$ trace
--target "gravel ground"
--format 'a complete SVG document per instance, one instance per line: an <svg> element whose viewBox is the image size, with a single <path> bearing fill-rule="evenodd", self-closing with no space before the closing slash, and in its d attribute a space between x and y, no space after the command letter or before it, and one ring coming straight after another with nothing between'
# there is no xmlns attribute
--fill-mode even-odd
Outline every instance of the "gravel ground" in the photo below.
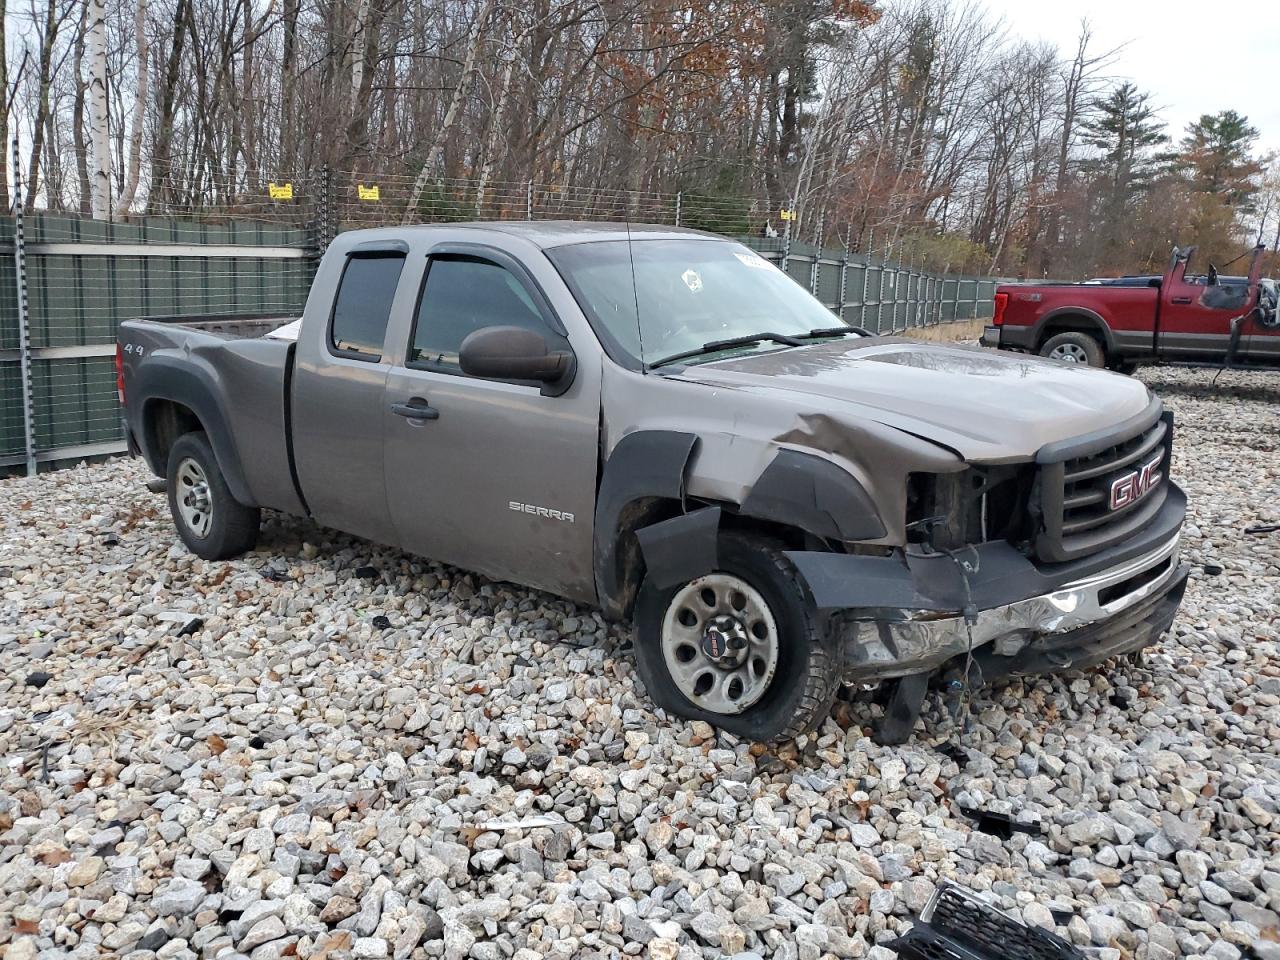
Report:
<svg viewBox="0 0 1280 960"><path fill-rule="evenodd" d="M620 628L561 600L466 575L295 521L271 518L257 553L234 563L202 563L177 546L162 496L146 492L141 463L123 460L0 484L0 904L3 960L43 957L518 957L654 956L890 957L884 946L943 878L954 879L1035 924L1055 926L1048 904L1071 918L1057 931L1101 958L1276 957L1280 903L1280 629L1280 534L1245 535L1246 525L1280 522L1280 376L1206 371L1154 370L1142 374L1178 413L1176 476L1192 496L1185 554L1196 567L1182 616L1145 662L985 691L975 698L963 765L937 749L960 736L940 702L907 747L879 748L862 735L878 707L840 704L819 733L773 752L656 714L639 689ZM1044 828L1005 840L976 830L959 805L1011 812Z"/></svg>

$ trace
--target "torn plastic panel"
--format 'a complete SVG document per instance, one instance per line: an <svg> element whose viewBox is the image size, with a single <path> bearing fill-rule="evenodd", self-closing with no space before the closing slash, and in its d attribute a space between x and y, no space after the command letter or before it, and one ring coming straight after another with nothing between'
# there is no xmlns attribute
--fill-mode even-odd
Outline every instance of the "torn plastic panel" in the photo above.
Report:
<svg viewBox="0 0 1280 960"><path fill-rule="evenodd" d="M644 559L647 574L659 589L665 589L689 582L714 571L718 564L718 535L720 516L720 507L707 507L644 527L636 531Z"/></svg>
<svg viewBox="0 0 1280 960"><path fill-rule="evenodd" d="M796 451L782 449L756 481L739 511L744 515L783 523L822 538L844 541L867 541L883 538L887 532L871 499L861 484L849 473L830 461Z"/></svg>
<svg viewBox="0 0 1280 960"><path fill-rule="evenodd" d="M793 551L787 554L803 577L820 612L854 609L877 609L915 611L958 611L966 604L965 584L951 554L915 555L908 557L900 550L892 556L880 557L829 552ZM955 557L969 564L969 596L980 611L1023 599L1048 594L1068 584L1124 568L1125 562L1144 556L1175 540L1186 512L1186 496L1176 484L1169 483L1167 497L1157 514L1141 532L1117 545L1077 561L1038 565L1005 541L994 541L954 551Z"/></svg>

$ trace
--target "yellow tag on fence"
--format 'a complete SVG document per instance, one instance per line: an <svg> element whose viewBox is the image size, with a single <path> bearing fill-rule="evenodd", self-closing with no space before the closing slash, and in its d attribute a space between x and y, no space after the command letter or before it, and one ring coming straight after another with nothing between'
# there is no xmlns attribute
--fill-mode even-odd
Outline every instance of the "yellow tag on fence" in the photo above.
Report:
<svg viewBox="0 0 1280 960"><path fill-rule="evenodd" d="M368 186L361 184L357 186L358 199L362 201L380 201L380 189L377 184Z"/></svg>
<svg viewBox="0 0 1280 960"><path fill-rule="evenodd" d="M794 210L786 209L780 209L780 219L784 221L790 221L795 219L795 214Z"/></svg>
<svg viewBox="0 0 1280 960"><path fill-rule="evenodd" d="M269 182L268 187L269 197L273 200L293 200L293 187L292 183L277 184Z"/></svg>

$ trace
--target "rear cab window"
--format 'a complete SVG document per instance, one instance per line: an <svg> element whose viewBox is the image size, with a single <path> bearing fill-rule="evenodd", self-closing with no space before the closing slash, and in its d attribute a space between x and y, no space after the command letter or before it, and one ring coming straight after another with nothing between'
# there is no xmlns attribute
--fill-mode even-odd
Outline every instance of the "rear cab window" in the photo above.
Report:
<svg viewBox="0 0 1280 960"><path fill-rule="evenodd" d="M370 254L352 254L346 262L334 302L330 323L328 344L330 352L336 355L375 363L381 359L391 308L405 260L404 253L379 252Z"/></svg>

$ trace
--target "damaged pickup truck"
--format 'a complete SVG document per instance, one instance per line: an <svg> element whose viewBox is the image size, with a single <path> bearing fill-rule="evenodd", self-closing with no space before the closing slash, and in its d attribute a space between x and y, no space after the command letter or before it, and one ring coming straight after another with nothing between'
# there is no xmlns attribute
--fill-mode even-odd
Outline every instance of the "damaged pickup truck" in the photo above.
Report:
<svg viewBox="0 0 1280 960"><path fill-rule="evenodd" d="M205 559L231 558L255 547L261 507L293 514L403 550L573 599L633 622L635 662L648 693L661 708L759 741L793 737L823 721L841 684L882 687L888 706L877 737L888 743L909 738L928 687L1085 667L1152 644L1173 621L1186 581L1177 551L1186 498L1169 477L1173 419L1140 382L1085 367L879 336L843 324L791 279L743 245L687 230L581 223L487 223L344 232L324 254L302 317L125 322L117 355L130 444L166 482L174 523L186 547Z"/></svg>

